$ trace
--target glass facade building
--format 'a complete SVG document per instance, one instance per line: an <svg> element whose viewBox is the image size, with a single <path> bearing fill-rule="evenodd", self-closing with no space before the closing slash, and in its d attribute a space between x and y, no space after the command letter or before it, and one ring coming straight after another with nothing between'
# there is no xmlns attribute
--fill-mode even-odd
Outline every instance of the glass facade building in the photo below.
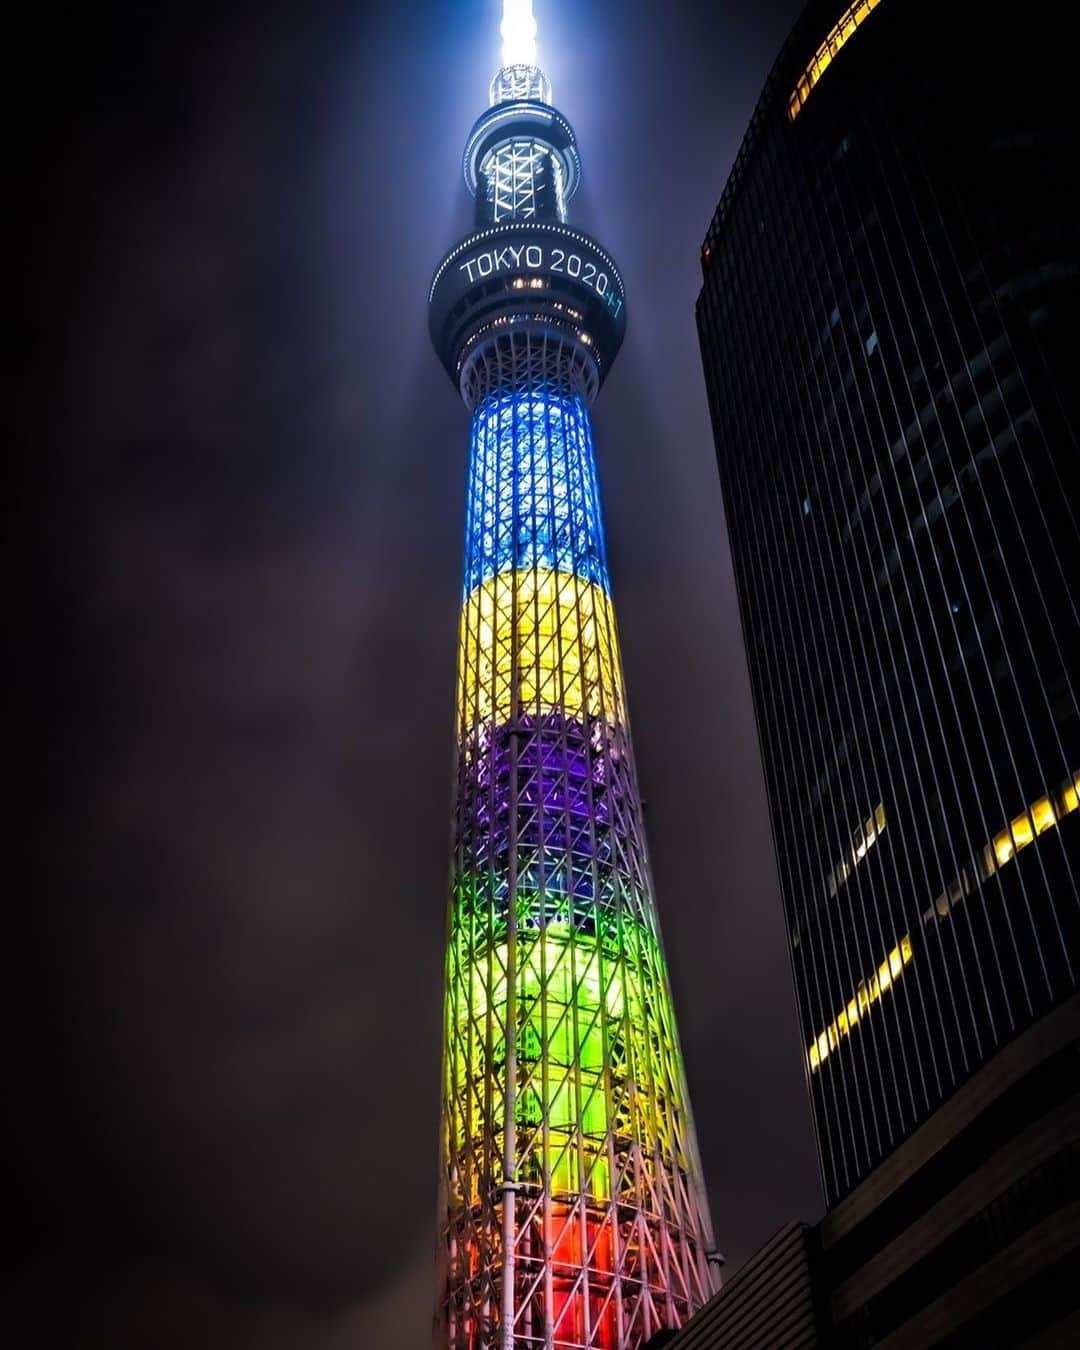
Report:
<svg viewBox="0 0 1080 1350"><path fill-rule="evenodd" d="M919 0L808 4L770 75L703 245L698 324L777 854L825 1193L833 1207L996 1055L1053 1011L1075 1017L1080 943L1080 491L1080 388L1075 357L1080 316L1080 251L1074 53L1035 15L958 0L944 6Z"/></svg>

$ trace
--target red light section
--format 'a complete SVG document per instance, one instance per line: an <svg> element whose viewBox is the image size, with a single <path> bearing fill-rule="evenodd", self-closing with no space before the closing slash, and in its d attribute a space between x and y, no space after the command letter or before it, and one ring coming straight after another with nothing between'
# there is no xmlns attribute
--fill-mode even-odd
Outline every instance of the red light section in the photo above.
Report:
<svg viewBox="0 0 1080 1350"><path fill-rule="evenodd" d="M570 1206L555 1204L552 1208L552 1229L557 1235L552 1248L553 1292L553 1324L556 1341L594 1345L599 1350L615 1350L617 1343L616 1311L611 1292L614 1280L614 1265L610 1226L593 1215L572 1210ZM588 1273L588 1286L578 1277L584 1268Z"/></svg>

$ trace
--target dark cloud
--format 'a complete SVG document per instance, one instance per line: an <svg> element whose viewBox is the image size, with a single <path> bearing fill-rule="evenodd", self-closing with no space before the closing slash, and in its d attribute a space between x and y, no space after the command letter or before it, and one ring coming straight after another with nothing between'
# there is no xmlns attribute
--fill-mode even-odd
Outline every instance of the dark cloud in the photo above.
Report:
<svg viewBox="0 0 1080 1350"><path fill-rule="evenodd" d="M466 416L426 344L425 298L432 265L469 220L458 156L497 57L495 0L373 8L325 1L306 6L109 8L79 15L25 47L42 100L32 114L16 262L23 291L15 641L17 783L27 818L15 848L27 884L11 905L16 965L13 1158L24 1256L20 1307L74 1345L412 1348L426 1340L432 1294L441 973ZM577 217L621 260L632 302L630 338L596 413L611 555L662 916L718 1236L734 1265L784 1220L819 1207L782 926L693 320L698 246L761 83L797 6L562 5L539 0L545 62L582 142L587 181Z"/></svg>

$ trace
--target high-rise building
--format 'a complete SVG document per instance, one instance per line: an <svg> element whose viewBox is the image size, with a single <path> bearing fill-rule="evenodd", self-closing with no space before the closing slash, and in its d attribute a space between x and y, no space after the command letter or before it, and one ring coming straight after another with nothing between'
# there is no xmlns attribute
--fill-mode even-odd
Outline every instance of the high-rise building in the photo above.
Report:
<svg viewBox="0 0 1080 1350"><path fill-rule="evenodd" d="M1075 362L1080 321L1080 214L1074 52L1036 13L960 0L810 0L770 74L704 242L698 323L792 959L828 1213L819 1234L833 1345L1017 1344L1075 1313L1076 1287L1062 1272L1077 1251L1080 965L1080 530L1080 387Z"/></svg>
<svg viewBox="0 0 1080 1350"><path fill-rule="evenodd" d="M589 409L620 348L626 321L623 280L605 249L566 222L581 170L572 126L552 105L549 82L535 63L535 25L529 0L505 0L503 63L466 145L463 173L476 202L475 231L452 248L436 269L429 299L434 347L472 415L458 683L458 743L446 986L442 1150L444 1268L438 1339L455 1350L637 1348L660 1328L680 1326L711 1293L709 1224L649 869L605 546Z"/></svg>

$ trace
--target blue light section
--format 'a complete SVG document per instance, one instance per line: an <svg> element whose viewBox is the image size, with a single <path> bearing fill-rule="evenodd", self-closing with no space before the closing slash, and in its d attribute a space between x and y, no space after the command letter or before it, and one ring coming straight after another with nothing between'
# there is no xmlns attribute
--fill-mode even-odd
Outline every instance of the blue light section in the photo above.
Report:
<svg viewBox="0 0 1080 1350"><path fill-rule="evenodd" d="M576 574L610 592L590 422L583 400L541 386L489 395L477 408L473 416L466 521L465 595L495 574L537 566Z"/></svg>

